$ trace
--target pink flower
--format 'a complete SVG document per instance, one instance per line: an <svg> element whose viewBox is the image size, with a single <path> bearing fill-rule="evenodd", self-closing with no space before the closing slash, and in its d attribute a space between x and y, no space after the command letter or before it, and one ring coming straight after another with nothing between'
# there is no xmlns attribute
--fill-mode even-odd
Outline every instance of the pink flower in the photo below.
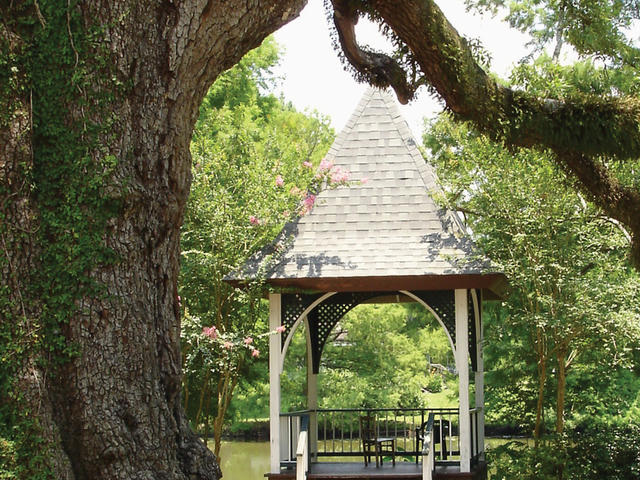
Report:
<svg viewBox="0 0 640 480"><path fill-rule="evenodd" d="M320 163L318 169L320 171L330 170L333 166L333 162L330 161L326 159L323 159Z"/></svg>
<svg viewBox="0 0 640 480"><path fill-rule="evenodd" d="M312 163L308 161L305 161L301 164L305 167L308 168L312 168Z"/></svg>
<svg viewBox="0 0 640 480"><path fill-rule="evenodd" d="M249 218L250 223L253 225L258 225L260 223L259 219L255 216L251 215Z"/></svg>
<svg viewBox="0 0 640 480"><path fill-rule="evenodd" d="M224 341L223 348L230 350L233 346L232 342L228 341L226 341L225 343Z"/></svg>
<svg viewBox="0 0 640 480"><path fill-rule="evenodd" d="M362 184L364 184L368 183L369 179L368 177L365 177L360 180L361 185Z"/></svg>
<svg viewBox="0 0 640 480"><path fill-rule="evenodd" d="M178 305L180 306L182 305L181 302L181 297L179 296L177 296Z"/></svg>
<svg viewBox="0 0 640 480"><path fill-rule="evenodd" d="M300 213L301 215L305 215L310 212L310 211L313 207L315 202L315 195L311 194L308 194L303 201L303 202L300 209Z"/></svg>
<svg viewBox="0 0 640 480"><path fill-rule="evenodd" d="M216 339L217 337L217 330L215 326L210 326L212 327L204 327L203 330L203 334L208 337L212 339Z"/></svg>
<svg viewBox="0 0 640 480"><path fill-rule="evenodd" d="M277 175L276 180L276 186L281 187L284 185L284 181L281 175Z"/></svg>
<svg viewBox="0 0 640 480"><path fill-rule="evenodd" d="M350 172L339 167L336 167L331 170L330 178L330 182L335 184L336 183L344 183L348 181L350 177Z"/></svg>
<svg viewBox="0 0 640 480"><path fill-rule="evenodd" d="M295 196L300 196L304 195L304 192L299 188L297 186L293 186L290 190L290 193Z"/></svg>
<svg viewBox="0 0 640 480"><path fill-rule="evenodd" d="M279 333L283 333L286 329L287 328L283 325L276 327L276 332Z"/></svg>
<svg viewBox="0 0 640 480"><path fill-rule="evenodd" d="M282 214L282 215L284 218L288 218L290 216L290 212L289 210L285 210Z"/></svg>
<svg viewBox="0 0 640 480"><path fill-rule="evenodd" d="M244 341L245 345L249 345L253 342L253 338L252 337L248 337L244 339Z"/></svg>
<svg viewBox="0 0 640 480"><path fill-rule="evenodd" d="M316 196L312 194L308 194L304 200L304 205L309 209L311 209L314 205L316 197Z"/></svg>
<svg viewBox="0 0 640 480"><path fill-rule="evenodd" d="M260 355L260 351L257 349L252 350L252 354L251 352L252 357L258 357Z"/></svg>

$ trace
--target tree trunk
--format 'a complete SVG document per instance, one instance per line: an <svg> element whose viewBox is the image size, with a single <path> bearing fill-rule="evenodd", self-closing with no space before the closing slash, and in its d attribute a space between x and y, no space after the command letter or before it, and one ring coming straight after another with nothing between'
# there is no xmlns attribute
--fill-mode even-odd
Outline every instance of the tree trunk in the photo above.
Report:
<svg viewBox="0 0 640 480"><path fill-rule="evenodd" d="M538 393L536 409L536 416L534 432L534 438L536 445L540 439L543 417L542 415L544 406L544 394L546 378L546 359L540 357L538 367Z"/></svg>
<svg viewBox="0 0 640 480"><path fill-rule="evenodd" d="M99 147L90 147L93 162L103 161L107 155L117 158L115 170L105 182L104 190L123 195L122 208L108 223L102 241L119 259L114 265L93 264L86 273L103 287L102 295L85 295L75 301L77 307L67 324L60 326L67 342L80 352L61 366L36 363L43 353L30 350L16 375L23 397L16 409L29 408L38 416L42 436L50 443L49 464L56 479L218 479L221 474L214 456L190 430L180 402L179 312L176 285L179 267L179 231L190 183L190 137L202 97L216 76L283 24L296 17L305 0L228 2L202 1L80 1L73 13L81 17L85 30L99 36L88 53L76 51L74 43L77 25L68 20L69 43L65 46L88 63L106 55L125 91L107 105L107 110L95 114L81 101L82 91L62 114L71 123L76 118L115 118L114 131L99 138ZM56 331L57 327L39 321L45 292L30 289L32 272L46 271L38 236L23 233L36 231L42 214L39 185L30 185L25 171L33 166L34 151L39 151L38 130L48 126L34 124L28 86L9 93L13 120L0 124L2 203L2 292L10 292L9 306L2 309L2 324L19 321L22 328L41 324ZM38 31L51 28L47 11L69 8L70 2L42 2L25 5L18 1L0 8L4 24L0 26L1 41L18 51L20 43L30 45ZM112 93L104 83L110 81L96 74L94 79L97 92ZM28 8L34 27L28 31L22 21ZM63 178L55 188L62 197L67 189Z"/></svg>
<svg viewBox="0 0 640 480"><path fill-rule="evenodd" d="M559 349L556 355L558 372L557 375L557 390L556 413L556 433L562 434L564 430L564 409L566 389L566 362L567 352L563 349Z"/></svg>
<svg viewBox="0 0 640 480"><path fill-rule="evenodd" d="M536 416L534 432L534 439L536 446L540 438L543 418L544 398L545 387L547 372L547 361L546 346L544 340L544 335L541 329L537 327L536 332L536 350L538 358L538 392L536 410Z"/></svg>

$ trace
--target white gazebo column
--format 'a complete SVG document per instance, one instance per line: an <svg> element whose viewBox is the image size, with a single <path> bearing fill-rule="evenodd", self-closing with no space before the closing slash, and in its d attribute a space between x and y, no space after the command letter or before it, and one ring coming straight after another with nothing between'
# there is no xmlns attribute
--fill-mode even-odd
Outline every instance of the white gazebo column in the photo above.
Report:
<svg viewBox="0 0 640 480"><path fill-rule="evenodd" d="M317 461L318 443L318 424L317 417L318 399L317 395L318 375L313 372L313 356L310 335L310 331L307 318L305 318L305 330L307 334L307 409L311 411L309 414L309 427L310 457L313 461Z"/></svg>
<svg viewBox="0 0 640 480"><path fill-rule="evenodd" d="M481 292L477 291L476 295L474 295L474 305L476 328L476 348L477 356L476 361L475 384L475 404L477 411L477 424L478 446L478 451L484 455L485 432L484 423L484 376L483 353L483 346L484 340L482 318L481 311L482 305Z"/></svg>
<svg viewBox="0 0 640 480"><path fill-rule="evenodd" d="M469 391L469 381L468 326L468 308L467 297L468 291L465 289L455 289L455 326L456 348L456 367L458 371L459 379L459 430L460 452L460 472L470 472L471 460L471 441Z"/></svg>
<svg viewBox="0 0 640 480"><path fill-rule="evenodd" d="M281 347L281 334L272 334L269 338L269 367L270 391L270 473L280 473L280 381ZM281 324L281 294L269 294L269 327L272 332L276 330Z"/></svg>

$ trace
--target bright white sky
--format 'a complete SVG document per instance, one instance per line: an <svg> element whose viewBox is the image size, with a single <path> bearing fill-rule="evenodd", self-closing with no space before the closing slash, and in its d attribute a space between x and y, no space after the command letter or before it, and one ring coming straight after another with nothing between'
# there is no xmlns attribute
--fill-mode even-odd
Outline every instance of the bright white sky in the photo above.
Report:
<svg viewBox="0 0 640 480"><path fill-rule="evenodd" d="M354 81L351 75L343 70L331 43L322 0L310 0L300 17L276 32L275 37L285 50L280 66L274 73L284 77L277 93L281 93L300 110L315 110L330 117L337 133L342 129L367 87ZM498 19L475 16L465 11L463 0L440 0L438 4L458 31L469 38L479 38L492 57L492 71L505 76L511 66L528 53L525 48L527 38ZM406 106L401 106L401 112L418 140L421 135L424 116L431 117L443 108L437 101L429 97L425 89L421 89L416 100ZM360 19L357 32L361 44L368 44L379 49L386 48L382 37L375 26Z"/></svg>

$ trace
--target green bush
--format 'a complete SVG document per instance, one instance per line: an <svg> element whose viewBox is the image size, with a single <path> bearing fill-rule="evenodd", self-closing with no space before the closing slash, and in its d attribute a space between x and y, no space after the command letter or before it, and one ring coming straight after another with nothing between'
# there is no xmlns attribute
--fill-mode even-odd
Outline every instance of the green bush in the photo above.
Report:
<svg viewBox="0 0 640 480"><path fill-rule="evenodd" d="M442 391L442 379L441 375L437 374L430 374L427 380L427 383L425 387L429 392L433 393L437 393Z"/></svg>
<svg viewBox="0 0 640 480"><path fill-rule="evenodd" d="M561 473L567 460L566 452L561 442L551 440L533 447L521 442L513 441L487 451L487 456L490 467L490 480L555 480L563 478Z"/></svg>
<svg viewBox="0 0 640 480"><path fill-rule="evenodd" d="M624 480L640 480L640 426L634 424L626 425L616 425L594 424L575 431L566 436L551 435L540 441L537 447L514 441L487 451L491 480Z"/></svg>
<svg viewBox="0 0 640 480"><path fill-rule="evenodd" d="M572 437L569 449L569 457L573 460L567 467L568 478L579 480L597 480L601 479L614 480L625 480L640 479L640 426L636 424L626 425L593 425L576 432Z"/></svg>

